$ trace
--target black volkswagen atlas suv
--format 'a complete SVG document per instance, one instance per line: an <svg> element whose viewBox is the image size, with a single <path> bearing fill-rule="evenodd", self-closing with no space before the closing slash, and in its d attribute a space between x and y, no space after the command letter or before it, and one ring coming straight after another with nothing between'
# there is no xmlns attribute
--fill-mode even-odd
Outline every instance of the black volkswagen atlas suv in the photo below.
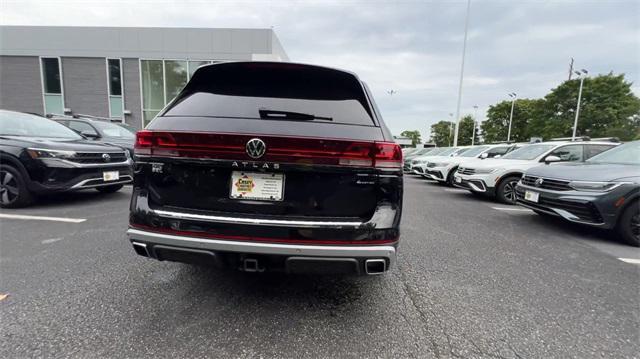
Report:
<svg viewBox="0 0 640 359"><path fill-rule="evenodd" d="M46 118L30 114L0 110L0 207L8 208L28 206L39 195L57 192L73 191L93 188L106 193L118 191L123 185L132 181L132 161L127 151L121 147L90 141L63 125Z"/></svg>
<svg viewBox="0 0 640 359"><path fill-rule="evenodd" d="M287 63L255 62L232 62L200 67L183 90L144 130L137 133L135 148L136 164L128 236L137 254L161 260L204 263L251 272L284 271L289 273L360 274L382 274L396 261L402 205L402 153L383 121L367 86L353 73L317 66Z"/></svg>

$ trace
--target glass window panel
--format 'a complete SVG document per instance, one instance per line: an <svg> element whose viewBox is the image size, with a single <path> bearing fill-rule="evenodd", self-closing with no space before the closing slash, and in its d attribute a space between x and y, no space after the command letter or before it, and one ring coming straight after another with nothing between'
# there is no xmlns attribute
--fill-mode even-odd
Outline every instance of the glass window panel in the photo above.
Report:
<svg viewBox="0 0 640 359"><path fill-rule="evenodd" d="M198 67L211 63L208 61L189 61L189 78L191 78Z"/></svg>
<svg viewBox="0 0 640 359"><path fill-rule="evenodd" d="M166 99L168 104L171 100L175 97L186 84L188 79L187 78L188 74L187 69L187 61L165 61L165 72L166 94Z"/></svg>
<svg viewBox="0 0 640 359"><path fill-rule="evenodd" d="M144 127L161 111L152 111L147 110L143 111L143 127Z"/></svg>
<svg viewBox="0 0 640 359"><path fill-rule="evenodd" d="M58 58L42 58L42 65L44 85L44 89L45 93L52 94L61 94L61 84L59 63Z"/></svg>
<svg viewBox="0 0 640 359"><path fill-rule="evenodd" d="M51 94L45 94L44 99L45 97L45 110L46 114L64 114L64 111L62 97L61 95Z"/></svg>
<svg viewBox="0 0 640 359"><path fill-rule="evenodd" d="M119 59L109 59L108 62L109 84L110 95L121 96L122 94L122 88L120 67L121 65Z"/></svg>
<svg viewBox="0 0 640 359"><path fill-rule="evenodd" d="M164 107L163 72L162 60L141 60L141 73L142 81L143 103L143 109L159 110Z"/></svg>
<svg viewBox="0 0 640 359"><path fill-rule="evenodd" d="M109 101L110 111L111 117L122 117L123 115L123 103L122 96L111 96L109 97Z"/></svg>

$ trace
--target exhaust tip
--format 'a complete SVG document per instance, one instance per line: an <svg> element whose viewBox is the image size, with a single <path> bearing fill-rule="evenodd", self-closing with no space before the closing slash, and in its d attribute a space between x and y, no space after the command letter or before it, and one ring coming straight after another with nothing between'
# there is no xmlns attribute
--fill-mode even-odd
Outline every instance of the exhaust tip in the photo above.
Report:
<svg viewBox="0 0 640 359"><path fill-rule="evenodd" d="M134 250L138 255L146 257L150 257L147 249L147 245L143 243L133 242L132 243Z"/></svg>
<svg viewBox="0 0 640 359"><path fill-rule="evenodd" d="M386 260L384 259L367 259L365 262L365 271L367 275L378 275L383 274L386 270Z"/></svg>

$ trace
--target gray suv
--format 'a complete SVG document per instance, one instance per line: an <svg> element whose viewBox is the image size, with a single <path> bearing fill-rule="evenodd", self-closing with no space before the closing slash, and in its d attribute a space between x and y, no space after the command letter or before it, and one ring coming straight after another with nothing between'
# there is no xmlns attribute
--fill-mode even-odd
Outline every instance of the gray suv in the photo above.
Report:
<svg viewBox="0 0 640 359"><path fill-rule="evenodd" d="M624 241L634 246L640 246L640 141L635 141L611 149L593 157L582 163L568 163L553 165L543 165L529 169L522 177L516 188L517 204L532 209L538 214L559 216L569 221L607 229L615 230Z"/></svg>

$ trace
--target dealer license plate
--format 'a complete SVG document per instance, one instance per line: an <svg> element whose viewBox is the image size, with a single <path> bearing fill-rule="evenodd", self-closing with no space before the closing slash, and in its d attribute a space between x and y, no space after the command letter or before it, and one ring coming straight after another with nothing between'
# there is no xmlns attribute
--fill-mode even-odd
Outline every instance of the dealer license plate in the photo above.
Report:
<svg viewBox="0 0 640 359"><path fill-rule="evenodd" d="M524 199L528 201L537 203L539 199L539 193L537 192L530 191L526 190L525 193Z"/></svg>
<svg viewBox="0 0 640 359"><path fill-rule="evenodd" d="M231 175L231 187L230 198L237 199L261 200L270 201L283 201L284 174L280 173L267 173L247 172L233 171Z"/></svg>
<svg viewBox="0 0 640 359"><path fill-rule="evenodd" d="M117 171L106 171L108 172L103 172L103 179L105 182L110 181L114 181L119 180L119 172Z"/></svg>

